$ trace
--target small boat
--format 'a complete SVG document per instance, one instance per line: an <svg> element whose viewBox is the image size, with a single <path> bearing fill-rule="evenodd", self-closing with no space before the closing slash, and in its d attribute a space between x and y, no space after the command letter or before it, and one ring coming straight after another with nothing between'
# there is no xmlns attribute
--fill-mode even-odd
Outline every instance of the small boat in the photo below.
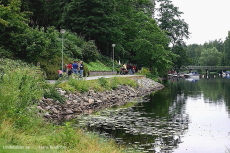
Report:
<svg viewBox="0 0 230 153"><path fill-rule="evenodd" d="M178 77L183 78L185 74L184 72L180 72L179 74L178 72Z"/></svg>
<svg viewBox="0 0 230 153"><path fill-rule="evenodd" d="M177 73L168 73L168 76L171 77L177 77L178 76Z"/></svg>
<svg viewBox="0 0 230 153"><path fill-rule="evenodd" d="M168 76L171 77L177 77L177 72L175 71L168 71Z"/></svg>
<svg viewBox="0 0 230 153"><path fill-rule="evenodd" d="M191 78L185 78L185 80L191 82L195 82L199 81L199 77L195 78L195 77Z"/></svg>
<svg viewBox="0 0 230 153"><path fill-rule="evenodd" d="M170 77L174 77L183 78L185 73L181 72L182 73L173 73L167 75Z"/></svg>
<svg viewBox="0 0 230 153"><path fill-rule="evenodd" d="M230 75L230 71L225 71L227 72L222 72L222 74L223 76Z"/></svg>
<svg viewBox="0 0 230 153"><path fill-rule="evenodd" d="M187 74L184 74L184 77L187 78L199 78L200 77L200 73L199 75L196 71L193 71Z"/></svg>

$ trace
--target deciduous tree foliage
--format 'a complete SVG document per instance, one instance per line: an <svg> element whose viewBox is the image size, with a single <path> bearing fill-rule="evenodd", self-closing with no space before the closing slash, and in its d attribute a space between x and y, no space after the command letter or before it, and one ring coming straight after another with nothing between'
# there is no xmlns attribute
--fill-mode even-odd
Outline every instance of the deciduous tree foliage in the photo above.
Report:
<svg viewBox="0 0 230 153"><path fill-rule="evenodd" d="M228 33L228 37L227 35L225 42L224 40L223 46L224 50L223 48L224 52L223 50L222 63L221 61L222 65L225 65L229 66L230 64L230 30Z"/></svg>
<svg viewBox="0 0 230 153"><path fill-rule="evenodd" d="M173 53L177 55L179 55L173 59L173 64L174 68L178 70L179 69L183 66L185 66L189 63L189 59L186 52L186 47L187 46L183 45L183 42L177 41L177 43L172 49Z"/></svg>
<svg viewBox="0 0 230 153"><path fill-rule="evenodd" d="M170 39L171 47L172 45L171 49L174 53L178 55L178 57L177 58L173 60L174 66L174 67L178 69L182 66L187 64L185 63L189 63L186 55L186 48L185 50L186 45L184 41L184 39L188 39L189 37L188 25L182 18L181 20L181 15L184 12L180 12L178 7L174 6L171 0L156 0L157 4L156 6L160 6L155 8L155 17L158 23L159 27L163 30L165 30L167 35Z"/></svg>
<svg viewBox="0 0 230 153"><path fill-rule="evenodd" d="M18 0L13 0L8 3L0 5L0 18L1 16L0 25L0 44L1 48L0 53L3 57L19 58L28 62L32 62L37 63L41 59L51 60L56 57L61 55L61 36L60 32L53 27L48 27L46 28L37 26L36 28L32 28L28 26L29 21L27 12L22 12L20 8L21 8L21 2ZM73 58L83 58L85 59L90 58L94 60L98 53L97 53L95 44L92 42L87 42L82 38L75 34L67 31L67 32L64 38L65 39L64 50L64 55ZM89 46L91 46L91 52L84 53L84 55L81 53ZM9 51L11 53L6 53Z"/></svg>
<svg viewBox="0 0 230 153"><path fill-rule="evenodd" d="M13 0L9 1L0 1L0 47L4 48L2 49L11 53L1 53L6 55L6 54L10 55L17 54L18 46L19 45L15 43L15 37L19 37L20 35L24 33L24 32L28 27L27 22L28 24L28 20L26 19L27 13L23 12L20 11L20 7L21 3L19 0Z"/></svg>
<svg viewBox="0 0 230 153"><path fill-rule="evenodd" d="M188 64L191 65L199 65L199 58L203 49L202 45L194 44L190 45L188 45L186 49L187 51L187 55L189 59L189 60Z"/></svg>
<svg viewBox="0 0 230 153"><path fill-rule="evenodd" d="M21 0L22 3L21 8L22 11L27 11L32 12L29 17L30 17L30 20L29 25L32 27L45 27L54 26L58 28L59 28L60 22L62 15L64 7L71 0Z"/></svg>
<svg viewBox="0 0 230 153"><path fill-rule="evenodd" d="M183 39L188 36L187 25L184 21L176 18L182 13L167 0L167 5L163 5L164 0L158 0L162 5L161 18L159 20L159 27L153 18L154 4L154 0L32 0L9 0L4 1L0 1L0 29L2 33L0 35L0 53L10 51L14 58L20 58L30 62L55 58L61 56L61 44L62 36L59 31L62 27L68 31L64 34L64 56L66 57L88 61L97 59L98 55L98 51L105 56L112 56L112 44L116 44L115 51L115 60L120 60L123 62L130 62L134 64L141 64L162 73L171 66L173 66L172 59L177 59L176 61L179 66L185 59ZM173 43L175 48L170 51L169 42ZM182 57L175 56L175 53Z"/></svg>
<svg viewBox="0 0 230 153"><path fill-rule="evenodd" d="M213 48L205 49L202 50L201 55L199 59L199 61L200 65L205 66L215 66L219 65L221 57L221 53L219 52L218 51L214 46Z"/></svg>
<svg viewBox="0 0 230 153"><path fill-rule="evenodd" d="M132 63L136 63L136 60L134 60L135 52L132 48L133 48L133 41L139 36L140 32L143 28L142 25L150 19L151 19L151 15L143 12L149 10L145 8L151 8L152 4L147 0L117 0L116 13L116 15L118 19L118 24L117 28L123 33L120 33L119 39L114 40L119 44L117 48L118 52L118 56L122 59L126 59L130 62Z"/></svg>
<svg viewBox="0 0 230 153"><path fill-rule="evenodd" d="M217 56L217 58L215 59L209 57L209 60L213 60L215 61L210 61L205 64L212 64L213 66L213 63L218 64L216 65L226 66L230 65L229 58L230 60L230 54L229 39L229 35L224 42L221 40L219 39L218 41L217 39L212 41L205 42L204 44L200 45L196 44L188 45L187 50L187 54L190 59L190 63L188 64L195 65L200 65L201 63L204 64L204 62L201 62L200 64L200 58L201 56L203 61L204 60L206 60L206 57L203 57L200 55L203 54L204 56L204 52L206 52L208 56L207 50L209 52L210 56ZM213 52L213 48L218 51L218 56ZM210 65L205 65L208 66L212 66ZM216 61L218 58L218 62ZM219 56L220 54L220 58Z"/></svg>
<svg viewBox="0 0 230 153"><path fill-rule="evenodd" d="M182 19L181 18L181 14L183 14L183 12L180 12L178 7L174 6L171 0L156 0L156 1L160 7L156 8L155 14L160 28L166 31L168 36L170 39L173 46L175 46L178 41L182 42L183 39L188 39L189 37L188 24Z"/></svg>
<svg viewBox="0 0 230 153"><path fill-rule="evenodd" d="M156 67L158 73L163 74L172 66L172 58L176 56L169 50L168 45L169 40L167 37L156 24L155 20L147 18L146 18L145 22L141 22L142 28L138 33L138 36L130 43L135 54L134 58L138 64L143 64L149 66L151 70L155 70ZM144 16L143 14L142 21ZM138 18L141 19L141 18L142 17Z"/></svg>
<svg viewBox="0 0 230 153"><path fill-rule="evenodd" d="M108 48L109 48L111 44L111 40L114 40L116 36L119 31L116 27L117 27L117 20L114 14L115 14L115 0L72 0L65 8L66 11L64 12L63 17L62 27L70 30L79 34L80 35L84 36L87 40L95 40L96 44L99 49L103 54L108 55Z"/></svg>

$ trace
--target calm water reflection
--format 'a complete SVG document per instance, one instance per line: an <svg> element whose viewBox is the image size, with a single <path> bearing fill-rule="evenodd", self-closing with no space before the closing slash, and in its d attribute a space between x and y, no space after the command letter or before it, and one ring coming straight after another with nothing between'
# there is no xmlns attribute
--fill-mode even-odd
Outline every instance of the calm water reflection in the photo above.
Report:
<svg viewBox="0 0 230 153"><path fill-rule="evenodd" d="M208 77L202 78L195 82L192 82L188 80L179 80L177 83L172 80L168 81L169 89L173 96L174 102L178 101L176 97L184 97L184 113L189 114L190 122L188 126L189 127L185 134L181 138L183 142L179 146L178 148L173 151L176 153L192 152L205 153L207 152L212 153L224 153L227 149L225 148L230 148L230 102L230 78L215 77L210 75Z"/></svg>
<svg viewBox="0 0 230 153"><path fill-rule="evenodd" d="M149 99L141 100L136 104L134 106L123 109L120 108L115 110L105 110L99 115L88 116L82 118L78 125L87 125L92 128L99 130L102 134L111 136L116 138L116 141L131 147L135 147L141 152L157 152L194 153L225 153L230 146L230 78L215 77L210 75L206 77L194 80L176 79L171 79L166 82L166 87L162 90L152 94Z"/></svg>

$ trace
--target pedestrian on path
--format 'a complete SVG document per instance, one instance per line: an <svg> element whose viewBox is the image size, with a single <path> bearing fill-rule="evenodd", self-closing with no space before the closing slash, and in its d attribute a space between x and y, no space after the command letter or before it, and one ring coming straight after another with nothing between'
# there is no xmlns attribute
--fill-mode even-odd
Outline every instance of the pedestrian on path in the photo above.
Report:
<svg viewBox="0 0 230 153"><path fill-rule="evenodd" d="M74 62L72 65L73 69L73 73L76 75L78 75L78 63L79 62L75 61Z"/></svg>
<svg viewBox="0 0 230 153"><path fill-rule="evenodd" d="M68 73L67 71L68 75L69 77L72 73L72 67L73 69L72 64L71 62L66 66L67 68Z"/></svg>
<svg viewBox="0 0 230 153"><path fill-rule="evenodd" d="M84 68L83 61L78 62L80 63L80 77L83 77L83 72Z"/></svg>

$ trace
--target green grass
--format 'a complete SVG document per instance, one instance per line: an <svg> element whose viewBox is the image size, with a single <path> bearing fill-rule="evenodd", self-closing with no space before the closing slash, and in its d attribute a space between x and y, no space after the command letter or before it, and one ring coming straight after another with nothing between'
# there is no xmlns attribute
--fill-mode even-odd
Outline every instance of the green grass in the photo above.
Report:
<svg viewBox="0 0 230 153"><path fill-rule="evenodd" d="M113 70L99 61L98 60L95 62L91 62L87 64L87 63L84 64L88 67L89 71L111 71Z"/></svg>
<svg viewBox="0 0 230 153"><path fill-rule="evenodd" d="M12 121L6 120L1 123L0 131L1 129L0 136L0 152L26 152L30 153L37 152L60 152L87 153L92 152L92 153L96 152L105 153L112 152L117 153L122 152L122 148L117 147L113 141L108 139L104 139L100 137L96 134L92 132L87 132L80 129L73 128L73 126L69 123L67 123L63 126L52 125L51 123L42 124L36 128L32 131L25 131L15 128ZM11 149L16 148L18 149Z"/></svg>
<svg viewBox="0 0 230 153"><path fill-rule="evenodd" d="M83 80L79 80L72 78L64 82L59 82L61 83L56 84L56 87L62 88L62 89L67 91L68 92L86 92L90 90L91 89L97 91L101 91L117 89L118 85L128 85L132 87L137 87L137 83L132 79L128 77L113 77L111 78L100 78L96 80L87 80L89 81Z"/></svg>
<svg viewBox="0 0 230 153"><path fill-rule="evenodd" d="M98 135L94 133L85 131L82 129L75 128L71 123L66 123L62 126L51 123L47 121L41 116L39 115L39 111L37 108L37 104L42 97L46 92L46 96L53 96L58 99L59 98L52 89L56 85L48 85L41 74L40 76L36 71L36 67L27 64L20 61L15 61L7 59L0 59L0 152L3 153L19 152L28 153L58 152L62 153L66 152L71 153L118 153L123 152L123 148L117 146L113 140L102 138ZM65 84L70 88L77 89L81 91L89 90L86 86L87 83L83 81L78 84L73 80L69 80L69 84Z"/></svg>

